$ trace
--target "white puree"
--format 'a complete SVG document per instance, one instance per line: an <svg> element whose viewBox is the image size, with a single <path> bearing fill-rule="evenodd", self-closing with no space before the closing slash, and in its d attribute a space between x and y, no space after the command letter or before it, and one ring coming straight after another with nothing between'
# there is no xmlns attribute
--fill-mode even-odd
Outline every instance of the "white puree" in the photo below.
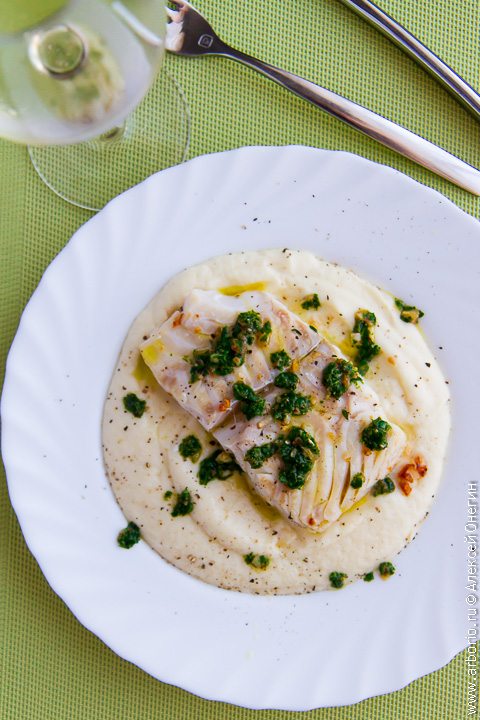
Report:
<svg viewBox="0 0 480 720"><path fill-rule="evenodd" d="M274 250L221 256L180 273L165 285L133 324L123 345L106 400L103 429L104 457L111 485L126 518L139 524L144 540L168 561L184 571L214 585L245 592L279 594L302 593L328 588L330 571L347 573L348 582L378 567L379 562L392 559L413 538L430 505L438 487L445 456L450 423L449 394L445 380L417 325L402 322L391 296L342 267L324 262L308 252ZM372 310L377 317L376 340L384 352L372 362L367 378L380 397L388 417L405 430L409 443L402 463L419 454L428 466L428 474L413 484L411 495L405 496L398 487L392 494L368 498L345 514L322 535L292 525L255 495L242 475L200 486L196 476L198 466L179 456L178 445L182 438L193 432L202 442L204 457L212 451L211 438L191 416L145 375L140 374L138 345L178 307L192 288L214 289L246 285L257 282L309 322L345 353L357 308ZM188 487L196 504L192 515L171 517L172 502L164 499L165 490L179 492ZM139 420L123 409L122 397L130 391L147 400L147 410ZM267 555L272 559L266 571L256 570L247 565L242 556L250 552ZM323 306L317 311L305 311L299 306L303 298L317 291Z"/></svg>

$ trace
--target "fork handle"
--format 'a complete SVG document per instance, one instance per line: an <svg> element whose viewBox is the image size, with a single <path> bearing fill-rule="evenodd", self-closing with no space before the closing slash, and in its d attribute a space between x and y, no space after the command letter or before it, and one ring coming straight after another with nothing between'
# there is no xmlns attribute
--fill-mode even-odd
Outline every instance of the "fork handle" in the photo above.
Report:
<svg viewBox="0 0 480 720"><path fill-rule="evenodd" d="M473 113L478 121L480 117L480 95L460 76L417 38L390 16L369 0L342 0L342 2L353 10L392 40L428 71L441 81L444 86Z"/></svg>
<svg viewBox="0 0 480 720"><path fill-rule="evenodd" d="M391 149L475 195L480 196L480 171L439 147L410 131L354 102L301 77L263 62L222 43L215 48L214 54L221 55L245 64L333 116Z"/></svg>

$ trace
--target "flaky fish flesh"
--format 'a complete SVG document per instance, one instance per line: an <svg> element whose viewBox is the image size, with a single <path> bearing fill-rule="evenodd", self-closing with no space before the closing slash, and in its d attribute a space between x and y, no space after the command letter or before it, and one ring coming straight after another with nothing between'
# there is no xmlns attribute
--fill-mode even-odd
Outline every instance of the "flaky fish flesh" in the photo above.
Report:
<svg viewBox="0 0 480 720"><path fill-rule="evenodd" d="M238 408L214 432L214 436L224 449L230 451L246 474L255 491L294 523L315 532L323 531L370 492L377 481L382 480L394 469L401 457L406 445L406 437L402 429L388 419L375 392L365 382L351 385L348 390L337 399L327 392L322 380L325 367L340 355L339 351L323 339L315 350L300 362L295 370L298 377L296 392L310 397L312 407L305 415L276 420L269 414L248 421ZM292 425L303 428L315 441L318 450L312 455L313 465L302 487L295 489L286 486L280 479L284 462L280 454L275 452L256 468L249 463L247 454L250 449L277 441L279 437L286 437ZM362 441L362 432L375 419L381 417L389 422L388 446L379 450L370 450ZM268 407L272 407L283 392L280 388L270 387L263 394ZM356 475L357 481L352 488L351 482Z"/></svg>
<svg viewBox="0 0 480 720"><path fill-rule="evenodd" d="M182 308L172 314L164 324L152 333L151 337L140 346L141 355L162 388L172 395L181 406L199 420L205 429L210 430L220 423L236 404L232 387L234 382L244 382L257 391L271 383L279 371L272 365L270 354L284 349L292 360L300 359L309 353L319 342L319 336L304 322L268 292L245 292L236 296L227 296L217 291L203 290L193 290L185 299ZM221 372L209 372L206 357L210 352L217 362L220 351L214 352L223 328L228 342L230 329L234 327L239 315L253 311L261 317L262 329L252 342L243 341L243 357L241 350L234 361L238 363L229 372L217 365Z"/></svg>

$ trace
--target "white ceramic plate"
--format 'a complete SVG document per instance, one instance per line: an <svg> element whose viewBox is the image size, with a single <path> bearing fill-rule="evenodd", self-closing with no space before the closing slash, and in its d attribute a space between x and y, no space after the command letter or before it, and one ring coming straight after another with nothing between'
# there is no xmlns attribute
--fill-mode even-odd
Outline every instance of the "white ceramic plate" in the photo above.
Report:
<svg viewBox="0 0 480 720"><path fill-rule="evenodd" d="M27 542L49 582L80 621L117 653L156 677L205 697L255 708L305 709L353 703L370 696L393 691L445 664L466 645L466 558L463 538L467 512L467 485L478 469L478 441L473 438L478 405L477 386L480 334L468 330L480 303L480 225L440 195L394 171L351 155L299 147L251 148L202 157L154 176L116 199L79 230L49 268L28 305L9 356L2 404L4 456L11 498ZM142 542L127 553L116 546L115 537L126 522L111 493L102 465L100 427L103 401L118 352L131 321L166 280L186 266L223 252L281 246L310 249L329 260L338 261L427 311L423 326L451 383L454 433L441 491L418 537L395 562L399 571L389 582L357 583L339 592L318 593L299 597L257 597L215 589L171 567Z"/></svg>

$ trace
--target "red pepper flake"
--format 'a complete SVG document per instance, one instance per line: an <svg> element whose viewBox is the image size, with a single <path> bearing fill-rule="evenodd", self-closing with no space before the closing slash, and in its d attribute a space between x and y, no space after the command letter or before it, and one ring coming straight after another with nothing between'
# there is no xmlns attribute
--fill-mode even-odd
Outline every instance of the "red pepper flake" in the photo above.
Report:
<svg viewBox="0 0 480 720"><path fill-rule="evenodd" d="M223 412L229 409L231 404L231 403L229 399L222 399L224 400L220 401L218 408L220 412Z"/></svg>
<svg viewBox="0 0 480 720"><path fill-rule="evenodd" d="M172 324L173 327L177 327L180 325L181 325L183 318L183 313L180 313L175 319Z"/></svg>
<svg viewBox="0 0 480 720"><path fill-rule="evenodd" d="M406 464L399 473L400 482L399 483L400 487L405 495L409 495L412 489L411 484L418 480L426 475L428 468L424 463L424 460L419 456L415 456L414 462Z"/></svg>
<svg viewBox="0 0 480 720"><path fill-rule="evenodd" d="M411 493L412 489L412 488L411 484L406 480L404 479L399 481L399 486L403 493L407 496Z"/></svg>
<svg viewBox="0 0 480 720"><path fill-rule="evenodd" d="M416 474L416 464L410 463L403 467L398 476L408 483L413 483L416 478L414 474Z"/></svg>
<svg viewBox="0 0 480 720"><path fill-rule="evenodd" d="M418 473L419 473L420 477L424 477L426 474L428 470L428 468L424 463L423 459L421 457L417 456L415 459L416 468Z"/></svg>

